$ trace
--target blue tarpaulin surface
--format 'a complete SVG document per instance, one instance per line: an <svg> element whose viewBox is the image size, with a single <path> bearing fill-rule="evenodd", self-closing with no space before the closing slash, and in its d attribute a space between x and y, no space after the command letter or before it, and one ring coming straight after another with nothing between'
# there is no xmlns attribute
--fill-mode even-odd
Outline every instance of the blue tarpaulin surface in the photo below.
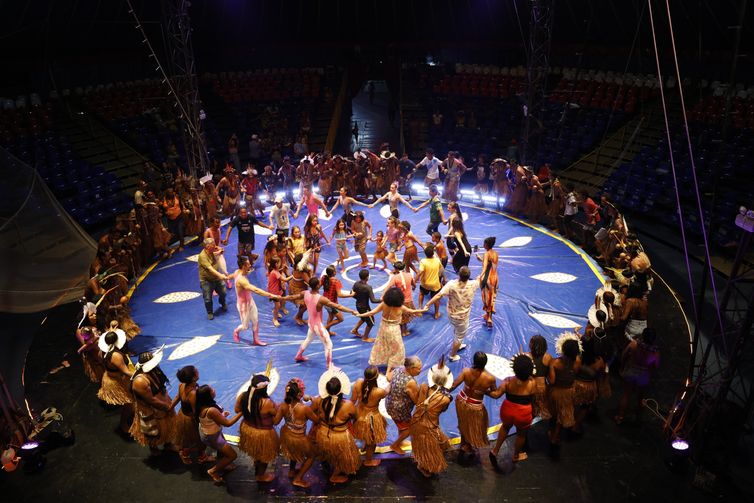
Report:
<svg viewBox="0 0 754 503"><path fill-rule="evenodd" d="M297 326L293 320L295 309L288 303L289 313L276 329L272 324L272 304L264 297L255 296L261 323L260 338L270 345L263 347L250 346L250 332L243 333L241 345L233 342L232 332L239 322L233 289L228 290L228 313L218 313L212 321L207 319L202 300L195 257L200 247L190 247L168 260L160 263L143 279L131 300L132 313L143 333L130 343L130 350L136 352L166 344L165 357L160 365L171 380L171 393L177 392L176 370L186 365L194 365L200 370L200 383L209 383L217 390L217 402L227 409L232 409L239 387L254 373L263 371L269 358L280 373L281 383L271 396L276 402L283 401L284 383L294 376L303 379L310 393L315 394L318 380L325 369L323 347L317 339L307 349L308 363L295 363L294 356L306 333L306 326ZM472 308L470 326L461 360L450 364L454 374L470 364L473 353L479 350L509 358L524 348L533 334L543 334L554 353L554 340L564 329L558 323L585 325L587 311L601 282L595 263L577 248L539 228L532 228L496 212L463 205L463 211L469 215L464 224L471 244L481 247L485 236L497 237L496 249L500 255L500 281L493 329L484 325L481 297L477 295ZM426 364L417 381L426 382L426 370L449 350L453 337L452 328L447 321L442 301L439 321L427 315L410 323L411 334L404 340L407 355L417 354ZM354 381L363 374L372 346L349 334L357 319L345 313L345 322L333 328L334 362ZM416 213L401 207L401 218L408 220L419 240L430 240L424 232L428 218L426 209ZM354 267L344 275L337 273L347 291L358 276L358 258L349 242L350 259L345 265ZM451 437L458 437L456 417L452 406L442 417L442 428ZM338 258L334 245L323 247L318 273ZM385 228L385 221L377 208L364 212L376 231ZM385 283L388 274L378 269L371 269L370 283L377 290ZM252 283L266 290L266 275L261 266L248 276ZM226 253L229 271L235 270L235 234L234 230ZM492 425L499 423L497 408L500 402L485 398ZM321 223L328 238L339 214ZM473 256L470 265L473 278L481 272L481 262ZM256 252L260 254L266 237L258 235ZM394 424L389 420L391 438L397 434ZM341 303L354 308L352 299L344 298ZM448 264L448 279L457 277ZM226 433L237 436L238 424ZM303 225L305 214L292 224ZM371 254L375 245L369 242L367 253ZM371 333L376 338L377 324Z"/></svg>

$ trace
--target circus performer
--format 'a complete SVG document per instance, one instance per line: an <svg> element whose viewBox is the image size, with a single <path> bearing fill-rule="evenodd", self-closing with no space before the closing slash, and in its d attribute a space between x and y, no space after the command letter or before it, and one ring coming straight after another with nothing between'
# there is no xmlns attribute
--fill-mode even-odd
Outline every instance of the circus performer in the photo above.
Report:
<svg viewBox="0 0 754 503"><path fill-rule="evenodd" d="M357 380L353 386L351 400L356 404L357 418L353 425L353 434L355 438L364 442L365 457L364 466L371 467L380 465L380 460L373 457L377 445L387 440L387 422L379 410L379 403L387 394L385 390L379 387L377 381L380 372L376 366L370 365L364 371L364 377Z"/></svg>
<svg viewBox="0 0 754 503"><path fill-rule="evenodd" d="M405 360L405 351L400 328L403 314L415 315L424 313L427 309L419 310L406 307L403 293L400 288L388 286L382 298L382 302L375 308L365 313L357 314L363 319L383 312L376 340L370 354L369 365L386 365L390 368L402 365Z"/></svg>
<svg viewBox="0 0 754 503"><path fill-rule="evenodd" d="M84 305L82 319L76 332L76 337L80 345L77 351L81 356L84 371L91 382L100 384L105 371L104 362L98 347L99 339L101 335L99 328L97 326L97 305L89 302Z"/></svg>
<svg viewBox="0 0 754 503"><path fill-rule="evenodd" d="M299 325L303 325L306 323L302 317L306 310L306 306L303 301L302 293L307 291L309 281L312 276L308 258L310 252L298 253L293 259L293 267L292 278L289 284L289 297L298 308L294 321ZM294 231L297 229L294 226Z"/></svg>
<svg viewBox="0 0 754 503"><path fill-rule="evenodd" d="M309 214L305 222L304 227L305 246L309 253L309 261L312 266L312 270L313 274L316 274L323 239L328 244L329 244L316 214Z"/></svg>
<svg viewBox="0 0 754 503"><path fill-rule="evenodd" d="M262 346L268 345L259 339L259 327L258 310L255 302L252 297L252 293L270 298L274 301L280 301L281 297L261 289L250 283L247 277L251 269L251 265L249 259L245 256L239 256L238 261L238 270L235 277L235 283L237 298L237 307L239 314L241 323L236 327L233 333L233 338L235 342L240 342L240 334L241 330L247 330L251 327L253 338L253 345Z"/></svg>
<svg viewBox="0 0 754 503"><path fill-rule="evenodd" d="M414 207L409 203L404 198L398 191L398 182L392 182L389 187L389 191L370 204L369 207L372 208L383 201L387 200L391 214L398 218L398 209L399 204L402 204L414 211Z"/></svg>
<svg viewBox="0 0 754 503"><path fill-rule="evenodd" d="M485 251L483 255L477 253L477 259L482 261L482 272L480 276L480 289L485 313L484 318L488 328L492 328L492 316L495 311L495 307L498 284L498 274L497 270L499 257L494 248L496 237L487 237L484 241L484 247Z"/></svg>
<svg viewBox="0 0 754 503"><path fill-rule="evenodd" d="M544 420L549 420L551 416L548 405L547 398L547 387L546 382L549 371L549 365L552 360L552 356L547 351L548 348L546 339L538 334L534 334L529 341L529 350L528 354L534 363L535 368L534 373L535 391L533 395L533 414L538 417Z"/></svg>
<svg viewBox="0 0 754 503"><path fill-rule="evenodd" d="M169 380L159 367L162 357L164 346L155 352L142 352L139 356L131 381L131 390L133 394L135 407L135 416L129 432L136 442L143 446L149 447L152 455L160 453L158 446L162 445L168 448L173 445L175 434L175 414L172 407L172 399L167 393L166 386Z"/></svg>
<svg viewBox="0 0 754 503"><path fill-rule="evenodd" d="M328 481L334 484L343 483L348 480L348 475L355 474L361 464L361 457L358 448L350 431L350 427L357 417L356 406L344 396L350 392L351 384L347 376L341 371L329 370L326 375L320 378L320 423L317 429L316 444L320 457L331 466L332 472Z"/></svg>
<svg viewBox="0 0 754 503"><path fill-rule="evenodd" d="M232 217L235 214L239 204L240 198L240 180L239 176L231 165L227 165L224 170L224 174L217 186L217 192L220 192L224 191L222 202L222 213L226 216Z"/></svg>
<svg viewBox="0 0 754 503"><path fill-rule="evenodd" d="M357 211L355 214L350 226L350 231L354 238L354 249L359 255L361 257L361 261L358 267L368 267L368 258L366 254L366 243L372 239L372 226L365 218L363 211Z"/></svg>
<svg viewBox="0 0 754 503"><path fill-rule="evenodd" d="M416 461L418 470L426 477L441 473L448 467L443 453L449 449L450 445L447 437L440 427L440 415L445 412L453 399L446 387L450 385L451 373L442 358L439 363L432 367L429 375L431 384L421 384L415 400L415 410L410 421L410 431L413 455Z"/></svg>
<svg viewBox="0 0 754 503"><path fill-rule="evenodd" d="M454 337L449 358L450 361L458 361L461 357L456 353L467 346L463 341L468 331L470 311L475 292L479 287L479 279L470 280L470 269L464 265L459 271L459 278L448 282L434 297L427 302L425 309L429 308L433 303L438 302L444 297L448 296L447 312L448 318L454 331Z"/></svg>
<svg viewBox="0 0 754 503"><path fill-rule="evenodd" d="M216 393L210 385L201 385L196 392L196 415L198 419L200 439L205 446L215 450L217 454L217 460L214 466L206 472L212 478L215 484L224 484L223 474L232 468L232 463L237 457L237 453L227 442L222 432L222 428L234 425L242 416L242 412L238 412L235 416L229 418L229 412L223 410L215 401Z"/></svg>
<svg viewBox="0 0 754 503"><path fill-rule="evenodd" d="M405 337L409 334L408 323L412 320L414 316L412 312L415 307L412 295L416 285L415 279L413 275L404 271L405 267L402 261L396 261L393 265L393 271L386 286L386 290L392 287L396 287L400 289L403 295L403 303L407 310L402 312L400 321L401 331L401 335Z"/></svg>
<svg viewBox="0 0 754 503"><path fill-rule="evenodd" d="M330 210L330 214L334 213L334 212L339 205L343 210L343 215L341 218L345 223L348 228L350 225L354 214L352 210L354 205L370 208L371 205L363 203L349 196L346 186L339 189L339 195L336 202Z"/></svg>
<svg viewBox="0 0 754 503"><path fill-rule="evenodd" d="M456 410L458 422L458 429L461 435L460 450L465 453L473 453L477 449L488 446L487 430L489 425L488 412L483 402L484 395L490 393L496 389L496 378L484 369L487 363L487 354L478 350L473 357L473 366L469 368L464 368L461 373L457 376L450 389L451 392L463 383L464 387L456 399Z"/></svg>
<svg viewBox="0 0 754 503"><path fill-rule="evenodd" d="M256 481L267 483L275 479L275 473L265 473L268 465L277 457L279 446L279 439L273 423L277 412L276 404L268 397L273 389L268 389L270 384L270 378L263 373L253 375L248 389L237 397L234 410L243 414L243 420L240 427L240 435L239 448L254 460L255 474Z"/></svg>
<svg viewBox="0 0 754 503"><path fill-rule="evenodd" d="M110 405L121 406L120 426L123 433L128 433L133 413L133 398L130 391L130 380L133 374L133 369L130 360L123 349L126 343L126 333L118 328L107 332L98 339L98 347L103 354L105 372L102 377L101 385L97 397Z"/></svg>
<svg viewBox="0 0 754 503"><path fill-rule="evenodd" d="M327 368L332 367L332 343L328 332L323 323L322 316L322 310L323 306L333 309L344 311L354 315L359 315L356 311L336 303L332 302L319 293L320 280L315 277L309 280L309 290L298 295L297 298L302 298L308 314L308 329L306 338L300 346L295 358L296 362L303 362L309 359L304 356L304 352L315 336L323 343ZM288 299L293 300L292 294Z"/></svg>
<svg viewBox="0 0 754 503"><path fill-rule="evenodd" d="M292 485L303 488L308 488L311 484L303 479L305 475L311 467L315 456L314 445L307 435L307 422L318 423L319 419L312 408L301 403L305 396L305 385L301 379L293 378L286 384L284 402L278 407L275 419L276 424L285 418L285 422L280 431L280 448L282 456L289 460L289 476L292 480Z"/></svg>
<svg viewBox="0 0 754 503"><path fill-rule="evenodd" d="M526 441L528 431L533 419L533 409L532 405L536 391L536 385L533 377L535 369L535 365L532 359L526 354L519 354L514 356L511 363L514 375L503 380L498 388L488 394L493 398L498 398L505 394L505 399L500 407L501 428L494 446L489 453L490 462L494 467L498 468L497 456L503 443L507 437L511 428L515 426L517 435L515 441L512 459L514 463L527 459L527 453L522 451Z"/></svg>
<svg viewBox="0 0 754 503"><path fill-rule="evenodd" d="M303 207L306 206L307 210L309 216L318 214L318 209L321 207L328 218L331 214L323 200L318 196L313 193L311 187L306 185L302 188L301 195L301 199L294 214L294 219L297 219Z"/></svg>
<svg viewBox="0 0 754 503"><path fill-rule="evenodd" d="M457 247L453 253L452 262L453 267L456 273L458 273L462 267L467 267L469 264L472 250L465 231L462 220L458 218L451 221L447 237L451 237Z"/></svg>
<svg viewBox="0 0 754 503"><path fill-rule="evenodd" d="M574 410L574 384L575 376L581 365L580 355L581 351L581 344L578 335L572 332L564 332L556 341L556 352L561 356L552 360L549 366L548 380L549 384L548 393L548 406L552 416L548 431L548 435L551 446L557 447L560 443L560 435L562 428L571 428L575 425Z"/></svg>
<svg viewBox="0 0 754 503"><path fill-rule="evenodd" d="M336 249L338 256L337 262L341 267L341 272L345 272L345 260L349 257L347 243L347 239L351 239L355 236L349 233L344 219L339 219L336 223L331 235L329 242L335 242Z"/></svg>

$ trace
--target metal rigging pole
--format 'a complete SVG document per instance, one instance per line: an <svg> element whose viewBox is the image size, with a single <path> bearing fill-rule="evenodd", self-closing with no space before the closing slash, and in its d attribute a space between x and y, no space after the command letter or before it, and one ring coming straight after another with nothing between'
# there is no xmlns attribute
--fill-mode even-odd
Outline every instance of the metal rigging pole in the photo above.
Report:
<svg viewBox="0 0 754 503"><path fill-rule="evenodd" d="M529 35L529 41L527 49L527 77L526 100L523 111L523 117L519 163L524 164L531 161L535 155L539 144L539 136L544 130L543 124L547 79L548 75L554 13L554 0L531 0L531 13Z"/></svg>
<svg viewBox="0 0 754 503"><path fill-rule="evenodd" d="M200 118L201 103L199 95L196 67L191 38L191 24L188 10L191 4L188 0L164 0L162 4L164 16L167 21L167 50L166 61L161 62L130 0L126 0L129 10L136 23L136 29L140 30L143 38L142 42L146 45L157 66L155 70L160 73L163 79L175 101L174 105L178 110L178 121L183 137L189 173L194 177L201 176L209 171L209 163L203 129L203 114Z"/></svg>

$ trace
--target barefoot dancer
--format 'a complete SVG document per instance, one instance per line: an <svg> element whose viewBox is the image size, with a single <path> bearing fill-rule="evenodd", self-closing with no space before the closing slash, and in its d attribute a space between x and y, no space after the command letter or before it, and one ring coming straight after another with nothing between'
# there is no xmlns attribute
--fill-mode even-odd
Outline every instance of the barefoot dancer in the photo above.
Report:
<svg viewBox="0 0 754 503"><path fill-rule="evenodd" d="M239 256L238 261L238 270L235 283L236 283L237 305L241 323L237 326L233 333L234 342L240 342L240 331L249 329L250 322L251 324L254 345L265 346L266 344L259 339L259 328L258 309L252 297L252 292L256 294L270 298L274 301L278 301L282 298L270 293L251 284L248 280L247 276L251 268L251 264L247 256Z"/></svg>
<svg viewBox="0 0 754 503"><path fill-rule="evenodd" d="M324 325L322 319L322 307L325 306L358 315L354 310L332 302L319 293L320 280L315 277L309 280L309 286L310 290L302 293L296 298L303 298L308 314L308 324L309 326L306 339L300 346L295 358L296 362L303 362L309 360L303 354L306 349L316 335L323 344L325 349L325 355L327 368L332 367L332 343L329 334Z"/></svg>
<svg viewBox="0 0 754 503"><path fill-rule="evenodd" d="M370 365L365 369L363 378L357 380L353 387L351 399L357 406L357 419L353 425L353 434L355 438L364 441L365 458L363 466L372 467L380 465L380 460L373 458L376 446L387 439L387 424L386 420L379 411L379 403L386 396L387 392L376 384L380 372L376 366Z"/></svg>
<svg viewBox="0 0 754 503"><path fill-rule="evenodd" d="M487 429L489 425L488 412L483 402L484 394L495 391L496 385L496 378L484 369L487 363L487 354L478 350L473 357L473 366L469 368L464 368L455 380L450 390L451 392L463 383L464 387L456 398L456 410L458 422L458 428L461 435L460 449L466 453L471 453L480 448L488 445Z"/></svg>
<svg viewBox="0 0 754 503"><path fill-rule="evenodd" d="M280 448L282 456L289 459L289 476L294 486L305 488L309 487L311 483L304 481L304 476L311 467L314 461L314 445L307 435L306 431L307 421L312 421L315 425L319 420L310 407L303 404L305 388L303 381L297 378L293 378L286 384L284 403L280 404L275 417L276 425L284 418L286 423L280 428Z"/></svg>

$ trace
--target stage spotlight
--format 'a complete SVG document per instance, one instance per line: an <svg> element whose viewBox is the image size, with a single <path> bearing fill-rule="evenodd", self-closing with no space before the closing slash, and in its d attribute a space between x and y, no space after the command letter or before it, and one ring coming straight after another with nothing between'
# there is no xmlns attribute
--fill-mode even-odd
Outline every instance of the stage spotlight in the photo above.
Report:
<svg viewBox="0 0 754 503"><path fill-rule="evenodd" d="M239 203L239 206L244 207L246 206L246 201L242 199Z"/></svg>
<svg viewBox="0 0 754 503"><path fill-rule="evenodd" d="M41 443L34 441L28 441L20 447L20 456L23 463L25 473L35 473L41 471L44 467L46 463L46 459L41 452Z"/></svg>
<svg viewBox="0 0 754 503"><path fill-rule="evenodd" d="M690 446L688 441L679 437L674 437L670 444L671 448L669 457L666 459L666 463L671 472L678 474L682 474L685 473L688 467L688 461Z"/></svg>
<svg viewBox="0 0 754 503"><path fill-rule="evenodd" d="M686 440L679 438L675 438L671 443L671 447L676 451L680 452L684 452L688 450L690 446L688 442Z"/></svg>

